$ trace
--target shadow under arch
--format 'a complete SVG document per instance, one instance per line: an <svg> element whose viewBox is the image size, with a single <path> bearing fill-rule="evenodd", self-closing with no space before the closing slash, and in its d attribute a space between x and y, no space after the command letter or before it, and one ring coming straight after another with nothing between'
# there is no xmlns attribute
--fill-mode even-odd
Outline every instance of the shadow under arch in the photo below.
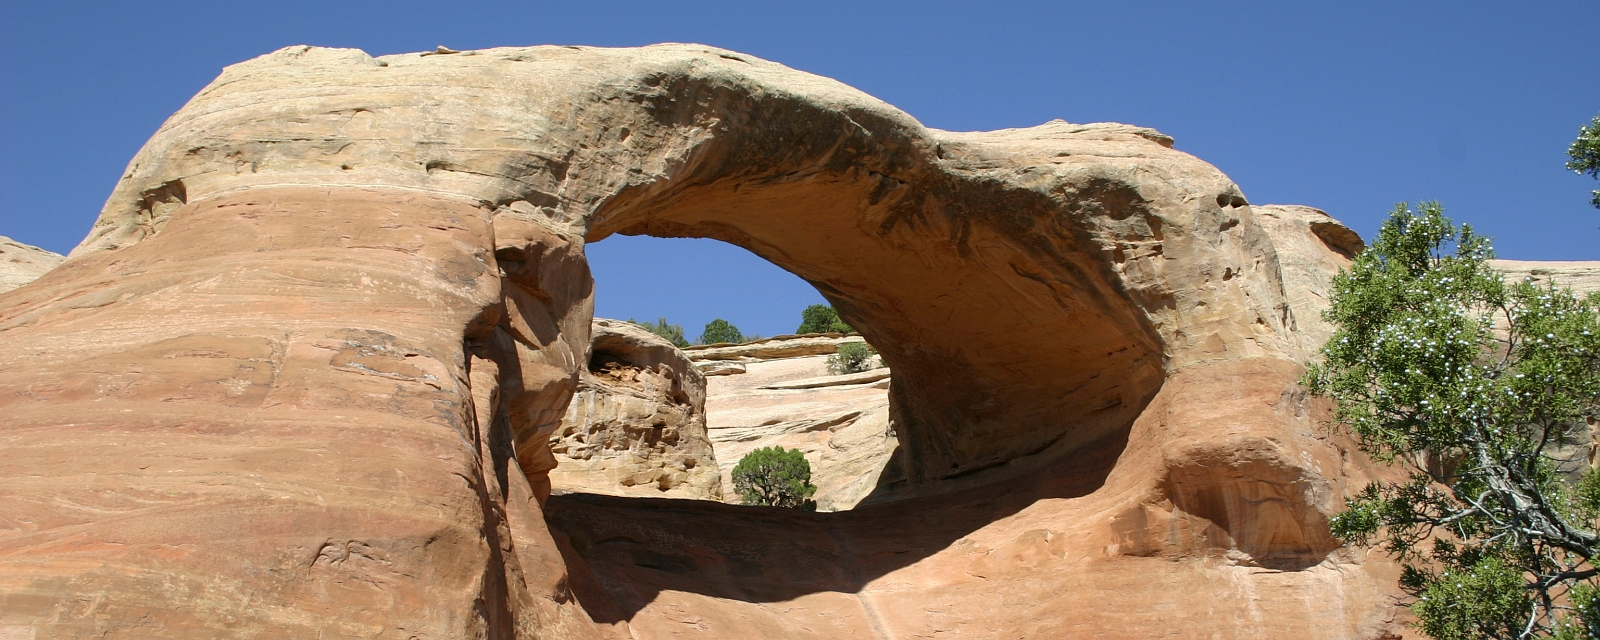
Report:
<svg viewBox="0 0 1600 640"><path fill-rule="evenodd" d="M550 496L545 515L572 576L570 584L578 600L598 623L629 621L665 591L690 593L726 601L753 604L784 602L820 592L855 594L877 579L928 558L983 527L1016 514L1040 501L1080 498L1100 490L1127 444L1127 428L1102 438L1087 449L1088 454L1059 458L1027 474L949 492L862 506L846 511L822 513L772 507L751 507L696 500L606 496L575 493Z"/></svg>

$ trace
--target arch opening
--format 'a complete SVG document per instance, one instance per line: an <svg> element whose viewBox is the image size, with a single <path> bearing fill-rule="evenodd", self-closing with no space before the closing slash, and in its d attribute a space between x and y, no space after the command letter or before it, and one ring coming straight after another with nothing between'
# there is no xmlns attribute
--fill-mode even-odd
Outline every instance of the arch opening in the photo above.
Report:
<svg viewBox="0 0 1600 640"><path fill-rule="evenodd" d="M742 247L812 284L879 352L895 376L889 392L890 412L902 445L880 479L875 499L949 489L939 481L967 477L980 484L1076 450L1128 426L1157 391L1164 376L1162 354L1147 322L1109 280L1086 234L1071 232L1072 213L1042 194L979 180L927 187L856 167L790 171L791 155L773 171L702 180L685 178L624 194L591 216L586 241L597 242L612 234L715 239ZM1084 208L1125 218L1137 214L1142 203L1138 193L1089 180Z"/></svg>

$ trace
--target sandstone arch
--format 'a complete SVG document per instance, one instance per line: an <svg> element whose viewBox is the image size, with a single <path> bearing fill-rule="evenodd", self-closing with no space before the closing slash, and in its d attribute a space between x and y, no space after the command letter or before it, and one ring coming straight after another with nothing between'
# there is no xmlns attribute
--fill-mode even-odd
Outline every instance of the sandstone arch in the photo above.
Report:
<svg viewBox="0 0 1600 640"><path fill-rule="evenodd" d="M1335 547L1315 533L1353 462L1310 430L1315 409L1288 391L1304 354L1272 239L1232 181L1147 128L1055 122L1027 129L968 134L930 130L892 107L838 83L735 53L688 44L630 50L548 47L376 57L356 51L293 47L228 69L163 126L130 165L90 235L59 270L0 299L0 374L10 439L5 547L0 593L20 594L6 616L75 633L139 619L156 635L206 631L409 633L422 637L602 634L568 590L567 564L541 521L549 438L587 356L592 296L582 245L614 233L709 237L741 245L810 281L879 346L897 374L891 405L903 445L882 497L913 497L1037 473L1045 480L1094 466L1083 489L1036 496L1041 502L1084 499L1049 514L1020 503L976 519L1053 521L983 552L1032 571L1095 549L1105 556L1304 570L1328 562ZM1353 593L1338 633L1381 628L1387 567L1302 579ZM1284 505L1272 518L1254 517L1261 499ZM1246 491L1225 491L1239 477L1215 469L1245 469ZM1277 629L1305 628L1305 620L1277 619Z"/></svg>

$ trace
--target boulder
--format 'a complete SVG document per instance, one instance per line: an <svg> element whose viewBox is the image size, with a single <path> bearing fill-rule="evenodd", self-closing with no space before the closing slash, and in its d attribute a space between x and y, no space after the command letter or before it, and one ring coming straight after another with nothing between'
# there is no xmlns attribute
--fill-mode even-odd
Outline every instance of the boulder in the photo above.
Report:
<svg viewBox="0 0 1600 640"><path fill-rule="evenodd" d="M64 260L64 256L36 247L18 242L0 235L0 294L13 290L35 280L57 266Z"/></svg>
<svg viewBox="0 0 1600 640"><path fill-rule="evenodd" d="M593 323L589 366L580 373L576 391L549 445L559 465L550 472L553 490L630 495L650 495L721 500L723 492L715 456L706 432L706 379L681 351L671 343L629 322L596 318Z"/></svg>
<svg viewBox="0 0 1600 640"><path fill-rule="evenodd" d="M709 377L727 375L734 375L741 374L746 372L746 367L742 364L736 362L720 361L707 361L697 362L696 366L704 376Z"/></svg>

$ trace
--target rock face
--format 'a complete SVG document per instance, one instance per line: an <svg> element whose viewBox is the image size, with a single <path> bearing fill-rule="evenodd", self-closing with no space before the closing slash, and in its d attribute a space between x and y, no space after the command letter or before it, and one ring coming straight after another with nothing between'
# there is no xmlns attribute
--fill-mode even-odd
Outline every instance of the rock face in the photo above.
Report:
<svg viewBox="0 0 1600 640"><path fill-rule="evenodd" d="M832 375L826 368L827 355L788 356L793 340L775 340L787 344L782 350L748 350L756 354L781 354L771 358L745 357L740 373L708 378L707 420L729 501L739 502L732 490L731 470L745 455L758 448L776 446L803 451L813 471L812 482L819 488L814 497L821 512L851 509L872 493L899 443L888 410L889 368L882 367L858 374ZM859 337L815 337L804 338L822 353L835 353L839 344L861 341ZM721 365L727 361L702 360L701 364ZM691 357L703 354L707 350L696 350Z"/></svg>
<svg viewBox="0 0 1600 640"><path fill-rule="evenodd" d="M592 328L591 357L587 368L581 371L577 388L550 446L559 465L550 474L555 490L630 495L647 495L721 500L723 492L717 461L706 430L706 379L676 346L628 322L596 318Z"/></svg>
<svg viewBox="0 0 1600 640"><path fill-rule="evenodd" d="M1325 523L1344 497L1379 472L1324 427L1329 410L1294 384L1308 354L1293 272L1272 228L1226 176L1148 128L1060 122L996 132L941 132L845 85L744 55L692 44L622 50L545 47L371 57L359 51L293 47L229 68L162 126L131 163L89 235L62 265L0 302L0 634L49 637L929 637L1218 637L1373 638L1397 635L1394 564L1336 545ZM582 248L616 233L715 238L742 246L809 281L878 348L894 375L885 412L899 444L861 507L841 513L799 513L686 500L550 495L553 436L588 368L593 291Z"/></svg>
<svg viewBox="0 0 1600 640"><path fill-rule="evenodd" d="M1263 205L1254 208L1263 227L1273 237L1290 313L1291 327L1301 346L1301 353L1309 356L1317 352L1333 332L1333 327L1322 319L1321 314L1328 306L1333 277L1342 269L1349 267L1353 258L1365 248L1360 236L1324 212L1310 207L1291 205Z"/></svg>
<svg viewBox="0 0 1600 640"><path fill-rule="evenodd" d="M31 282L57 266L64 260L64 256L36 247L18 242L0 235L0 293L8 292Z"/></svg>

